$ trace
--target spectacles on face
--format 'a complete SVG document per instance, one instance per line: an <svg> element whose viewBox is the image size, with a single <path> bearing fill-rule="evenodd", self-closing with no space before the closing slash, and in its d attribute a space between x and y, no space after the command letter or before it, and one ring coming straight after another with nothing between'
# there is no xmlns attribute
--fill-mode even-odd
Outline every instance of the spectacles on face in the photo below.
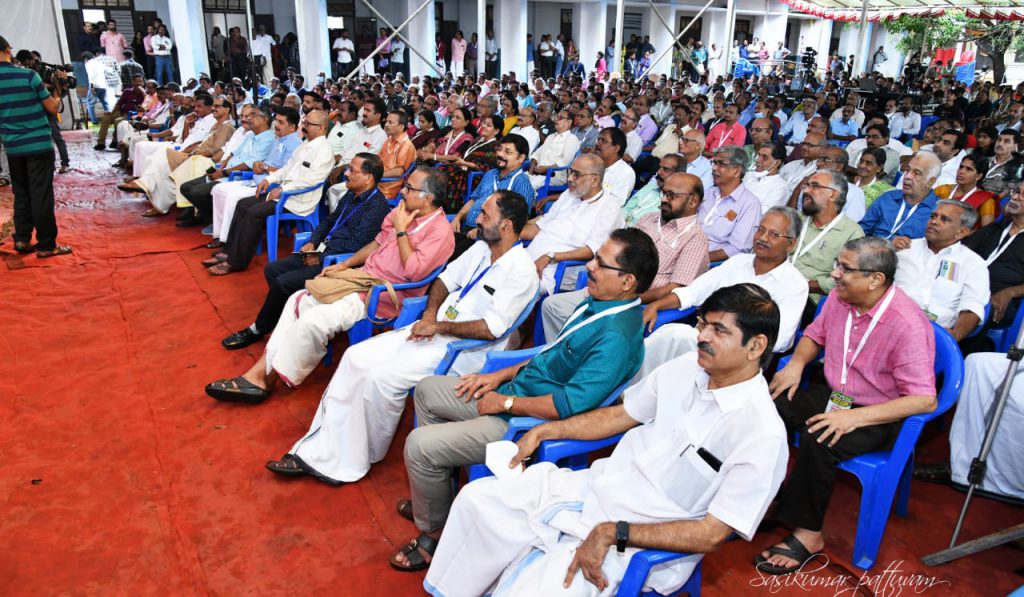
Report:
<svg viewBox="0 0 1024 597"><path fill-rule="evenodd" d="M424 190L426 189L416 188L412 186L407 182L402 184L401 189L404 191L415 191L423 193L427 192Z"/></svg>
<svg viewBox="0 0 1024 597"><path fill-rule="evenodd" d="M735 166L732 163L725 160L720 160L716 159L711 161L713 167L721 168Z"/></svg>
<svg viewBox="0 0 1024 597"><path fill-rule="evenodd" d="M822 156L817 159L817 162L824 164L835 163L839 162L838 161L830 157L824 156Z"/></svg>
<svg viewBox="0 0 1024 597"><path fill-rule="evenodd" d="M595 255L594 260L598 268L611 270L616 271L622 273L629 273L625 269L609 265L603 261L603 259L599 256Z"/></svg>
<svg viewBox="0 0 1024 597"><path fill-rule="evenodd" d="M311 126L315 126L318 127L323 128L326 126L323 124L311 122L306 122L305 125L307 128Z"/></svg>
<svg viewBox="0 0 1024 597"><path fill-rule="evenodd" d="M768 229L761 225L755 226L755 231L757 235L767 235L768 238L773 241L777 241L782 238L790 239L794 239L795 237L785 235L778 232L774 230Z"/></svg>
<svg viewBox="0 0 1024 597"><path fill-rule="evenodd" d="M821 190L826 189L838 192L835 188L826 185L822 185L816 182L806 182L799 186L804 189L809 190L816 192Z"/></svg>
<svg viewBox="0 0 1024 597"><path fill-rule="evenodd" d="M836 259L833 264L833 271L839 270L840 274L845 275L854 272L865 273L863 274L877 273L877 270L863 269L856 268L847 266Z"/></svg>
<svg viewBox="0 0 1024 597"><path fill-rule="evenodd" d="M772 129L768 127L752 127L751 130L753 132L770 132Z"/></svg>
<svg viewBox="0 0 1024 597"><path fill-rule="evenodd" d="M1024 191L1020 190L1011 190L1008 195L1012 198L1017 199L1024 199Z"/></svg>
<svg viewBox="0 0 1024 597"><path fill-rule="evenodd" d="M568 177L571 178L577 179L583 176L592 175L596 173L584 172L573 169L568 170Z"/></svg>
<svg viewBox="0 0 1024 597"><path fill-rule="evenodd" d="M691 196L695 196L697 193L690 192L686 193L682 192L674 192L667 190L662 190L660 193L662 198L664 198L670 201L674 201L676 198L680 198L684 199Z"/></svg>

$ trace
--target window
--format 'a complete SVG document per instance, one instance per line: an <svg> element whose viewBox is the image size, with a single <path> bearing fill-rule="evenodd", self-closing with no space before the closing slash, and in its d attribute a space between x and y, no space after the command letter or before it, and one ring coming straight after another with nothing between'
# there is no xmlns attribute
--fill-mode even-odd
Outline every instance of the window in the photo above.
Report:
<svg viewBox="0 0 1024 597"><path fill-rule="evenodd" d="M560 32L566 40L572 39L573 15L573 9L561 9L560 24Z"/></svg>
<svg viewBox="0 0 1024 597"><path fill-rule="evenodd" d="M81 0L79 3L80 8L85 9L90 9L94 8L99 9L108 8L133 9L133 4L132 0Z"/></svg>
<svg viewBox="0 0 1024 597"><path fill-rule="evenodd" d="M204 11L212 11L230 13L242 13L246 12L245 0L203 0L203 5ZM252 12L256 12L253 8Z"/></svg>

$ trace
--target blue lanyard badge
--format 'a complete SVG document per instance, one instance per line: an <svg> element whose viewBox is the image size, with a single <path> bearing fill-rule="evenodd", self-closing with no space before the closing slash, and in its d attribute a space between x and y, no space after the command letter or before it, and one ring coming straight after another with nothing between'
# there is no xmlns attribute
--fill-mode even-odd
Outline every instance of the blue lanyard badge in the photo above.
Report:
<svg viewBox="0 0 1024 597"><path fill-rule="evenodd" d="M361 203L353 208L351 204L345 207L345 211L340 214L334 225L328 233L325 239L330 238L336 230L346 222L367 204L371 201L371 199L380 191L375 189L373 193L369 196Z"/></svg>
<svg viewBox="0 0 1024 597"><path fill-rule="evenodd" d="M459 313L457 307L459 303L471 290L487 273L494 265L493 263L484 268L479 274L472 278L470 282L461 289L458 297L455 302L446 309L445 316L449 321L454 321L457 317Z"/></svg>

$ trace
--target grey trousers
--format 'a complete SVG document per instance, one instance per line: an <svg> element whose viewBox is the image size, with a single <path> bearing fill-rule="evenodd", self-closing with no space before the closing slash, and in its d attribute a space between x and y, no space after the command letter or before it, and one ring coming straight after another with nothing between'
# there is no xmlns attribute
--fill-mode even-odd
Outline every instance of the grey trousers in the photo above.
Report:
<svg viewBox="0 0 1024 597"><path fill-rule="evenodd" d="M453 468L485 461L486 444L502 439L509 424L499 416L479 416L475 401L457 397L454 389L460 378L455 376L430 376L420 382L415 389L415 403L418 425L407 437L404 454L410 485L415 525L422 531L429 532L444 526L454 498L452 479Z"/></svg>
<svg viewBox="0 0 1024 597"><path fill-rule="evenodd" d="M555 294L547 297L542 304L542 322L546 341L549 342L555 338L576 308L587 296L587 291L583 289L576 291Z"/></svg>

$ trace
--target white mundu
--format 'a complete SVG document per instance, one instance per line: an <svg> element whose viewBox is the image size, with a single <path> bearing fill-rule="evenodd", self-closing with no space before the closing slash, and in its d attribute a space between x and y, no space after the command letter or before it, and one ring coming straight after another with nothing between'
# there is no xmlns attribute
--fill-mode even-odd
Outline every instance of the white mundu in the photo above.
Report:
<svg viewBox="0 0 1024 597"><path fill-rule="evenodd" d="M504 479L488 478L470 483L458 493L423 585L429 593L451 597L491 595L551 595L596 596L600 592L578 572L568 590L561 587L574 552L593 527L602 522L624 520L639 524L701 519L711 514L749 542L785 476L788 453L785 429L761 375L722 389L708 390L708 376L700 367L693 353L666 364L624 394L625 413L642 424L628 431L609 458L598 460L588 470L570 471L545 462L529 467L523 474ZM654 569L646 585L664 595L684 585L702 555L697 554ZM614 595L635 548L627 548L623 558L612 548L601 566L610 586L602 595ZM697 453L699 448L722 463L717 471Z"/></svg>
<svg viewBox="0 0 1024 597"><path fill-rule="evenodd" d="M701 305L714 291L724 287L747 282L754 283L767 291L780 310L780 329L773 351L777 353L785 352L791 347L807 301L808 287L806 279L788 260L763 275L757 275L754 270L755 254L738 254L728 259L718 267L709 270L694 280L690 286L676 288L672 291L679 298L682 309ZM637 382L664 363L688 352L695 350L697 346L697 332L692 326L681 324L670 324L662 326L644 340L645 354L643 363L633 382Z"/></svg>
<svg viewBox="0 0 1024 597"><path fill-rule="evenodd" d="M410 326L373 337L347 349L324 395L308 433L294 444L290 452L323 476L339 481L352 482L364 477L372 464L384 458L391 443L409 391L422 379L432 374L446 352L447 343L458 339L452 336L438 335L430 340L409 341ZM491 249L485 242L478 242L451 264L438 278L450 292L436 313L439 321L485 321L491 334L496 337L503 335L536 294L538 283L534 262L520 245L516 245L491 265ZM479 371L488 349L505 349L507 338L483 349L464 353L452 367L457 374Z"/></svg>
<svg viewBox="0 0 1024 597"><path fill-rule="evenodd" d="M242 199L255 196L257 182L253 181L234 181L222 182L213 187L211 192L213 217L213 236L226 244L236 206Z"/></svg>
<svg viewBox="0 0 1024 597"><path fill-rule="evenodd" d="M985 432L992 416L992 409L1009 364L1005 353L977 353L966 357L964 384L950 431L951 465L952 479L955 483L967 485L967 476L972 460L979 455ZM1001 418L987 462L986 474L980 489L1019 499L1024 499L1024 443L1019 432L1024 426L1024 367L1018 366L1006 407Z"/></svg>

